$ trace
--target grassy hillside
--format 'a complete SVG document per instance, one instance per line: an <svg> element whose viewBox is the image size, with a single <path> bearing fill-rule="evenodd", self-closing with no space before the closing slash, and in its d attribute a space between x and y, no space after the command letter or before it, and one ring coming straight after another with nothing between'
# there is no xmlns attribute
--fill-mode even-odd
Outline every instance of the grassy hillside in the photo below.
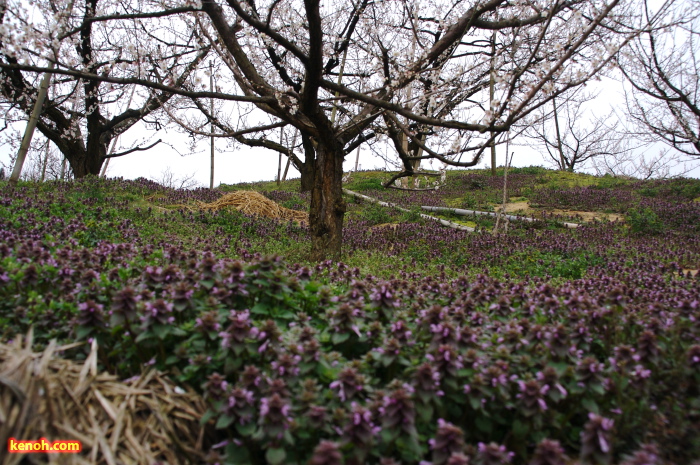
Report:
<svg viewBox="0 0 700 465"><path fill-rule="evenodd" d="M388 173L354 172L345 187L405 207L408 213L348 197L342 263L307 263L308 242L306 226L222 210L213 213L199 208L232 190L256 190L289 209L308 209L309 195L298 193L298 181L243 184L190 191L169 190L149 181L86 179L70 183L21 183L15 190L0 182L0 340L7 341L33 328L37 344L96 339L101 367L126 378L157 368L200 391L210 405L207 419L215 427L213 463L251 464L362 463L500 464L513 463L689 463L700 458L700 218L700 180L645 181L554 172L533 166L509 171L507 210L534 218L535 222L511 221L507 233L492 234L492 216L441 217L477 228L473 233L443 227L418 215L421 205L492 211L502 206L504 180L482 171L452 171L438 190L415 192L382 189ZM66 357L83 360L90 349L85 345L68 350ZM564 221L582 223L577 229L564 228Z"/></svg>

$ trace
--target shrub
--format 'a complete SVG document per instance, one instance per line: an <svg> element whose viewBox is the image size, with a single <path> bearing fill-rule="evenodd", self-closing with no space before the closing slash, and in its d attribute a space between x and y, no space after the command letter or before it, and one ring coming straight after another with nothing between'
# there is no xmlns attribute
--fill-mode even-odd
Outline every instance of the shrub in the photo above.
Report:
<svg viewBox="0 0 700 465"><path fill-rule="evenodd" d="M392 217L388 208L377 204L372 203L368 205L361 211L360 216L361 219L368 222L372 225L387 223L392 221Z"/></svg>
<svg viewBox="0 0 700 465"><path fill-rule="evenodd" d="M655 212L651 209L647 207L637 207L629 210L626 216L626 220L630 227L630 233L634 235L657 235L663 232L664 228L663 224Z"/></svg>
<svg viewBox="0 0 700 465"><path fill-rule="evenodd" d="M380 190L384 189L382 185L382 181L377 177L367 178L363 177L356 180L351 180L348 188L352 190L361 191L376 190Z"/></svg>

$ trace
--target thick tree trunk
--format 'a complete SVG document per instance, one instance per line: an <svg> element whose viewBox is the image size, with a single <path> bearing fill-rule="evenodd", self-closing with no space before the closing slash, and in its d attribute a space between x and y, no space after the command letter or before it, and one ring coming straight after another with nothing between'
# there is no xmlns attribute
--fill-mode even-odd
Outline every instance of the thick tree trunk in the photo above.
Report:
<svg viewBox="0 0 700 465"><path fill-rule="evenodd" d="M64 154L70 165L76 179L92 174L92 175L99 176L101 168L104 162L108 147L104 144L93 144L86 150L69 152Z"/></svg>
<svg viewBox="0 0 700 465"><path fill-rule="evenodd" d="M301 167L300 171L301 177L301 181L300 192L311 192L316 181L315 174L316 160L313 158L309 159L308 156L306 160Z"/></svg>
<svg viewBox="0 0 700 465"><path fill-rule="evenodd" d="M310 258L315 261L321 261L329 258L339 261L341 253L343 220L346 209L342 191L343 161L342 150L338 147L329 147L324 144L319 143L316 149L316 160L314 174L314 181L311 193L311 201L309 221L312 239Z"/></svg>
<svg viewBox="0 0 700 465"><path fill-rule="evenodd" d="M309 136L302 133L301 135L302 139L302 145L304 149L304 164L299 169L301 177L301 181L300 192L311 192L315 182L316 154L316 150Z"/></svg>

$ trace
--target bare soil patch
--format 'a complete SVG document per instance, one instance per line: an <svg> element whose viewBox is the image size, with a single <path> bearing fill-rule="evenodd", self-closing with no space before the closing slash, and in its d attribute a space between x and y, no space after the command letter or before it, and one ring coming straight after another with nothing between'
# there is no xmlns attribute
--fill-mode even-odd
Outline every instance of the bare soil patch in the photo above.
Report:
<svg viewBox="0 0 700 465"><path fill-rule="evenodd" d="M625 216L615 213L594 212L560 209L538 209L531 208L528 201L518 201L516 202L510 202L506 204L506 212L512 214L517 214L536 217L540 214L545 211L553 214L571 217L578 217L582 218L583 222L602 221L623 221Z"/></svg>
<svg viewBox="0 0 700 465"><path fill-rule="evenodd" d="M385 229L393 229L395 232L397 228L399 224L400 223L385 223L381 224L378 224L370 227L370 231Z"/></svg>

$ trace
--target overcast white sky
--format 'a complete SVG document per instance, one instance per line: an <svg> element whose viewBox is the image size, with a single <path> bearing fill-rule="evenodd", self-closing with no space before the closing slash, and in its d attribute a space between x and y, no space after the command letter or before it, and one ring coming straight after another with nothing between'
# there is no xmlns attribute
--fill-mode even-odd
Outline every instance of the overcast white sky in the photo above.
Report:
<svg viewBox="0 0 700 465"><path fill-rule="evenodd" d="M163 139L172 146L161 144L146 152L138 152L111 160L107 173L108 177L122 177L128 179L143 177L160 181L163 171L169 169L178 178L194 175L194 179L202 186L209 187L210 159L210 150L209 139L200 142L195 153L190 153L188 137L173 128L163 128L156 134L149 134L145 127L133 127L123 135L119 142L121 147L130 147L132 142L151 135L151 140ZM216 139L217 152L215 156L215 187L221 183L230 184L242 182L266 181L275 179L278 167L278 153L265 149L240 146L234 150L226 149L226 140ZM596 109L600 109L601 114L606 114L614 107L618 112L624 110L624 103L619 82L605 78L598 84L603 88L601 94L595 102ZM534 165L549 166L538 152L526 146L511 146L510 150L515 152L513 166L529 166ZM386 165L383 159L374 156L367 147L361 149L359 164L361 169L383 169ZM356 151L346 157L345 171L354 170ZM9 146L0 146L0 161L9 164ZM497 163L503 166L505 147L497 147ZM442 164L436 161L432 166L425 160L422 168L440 168ZM700 178L700 165L686 176ZM288 178L298 177L298 172L291 166ZM486 167L490 162L486 156L478 168ZM647 149L657 152L660 146ZM38 131L34 137L42 137ZM17 129L24 130L24 126L20 125ZM283 161L283 171L286 157Z"/></svg>

